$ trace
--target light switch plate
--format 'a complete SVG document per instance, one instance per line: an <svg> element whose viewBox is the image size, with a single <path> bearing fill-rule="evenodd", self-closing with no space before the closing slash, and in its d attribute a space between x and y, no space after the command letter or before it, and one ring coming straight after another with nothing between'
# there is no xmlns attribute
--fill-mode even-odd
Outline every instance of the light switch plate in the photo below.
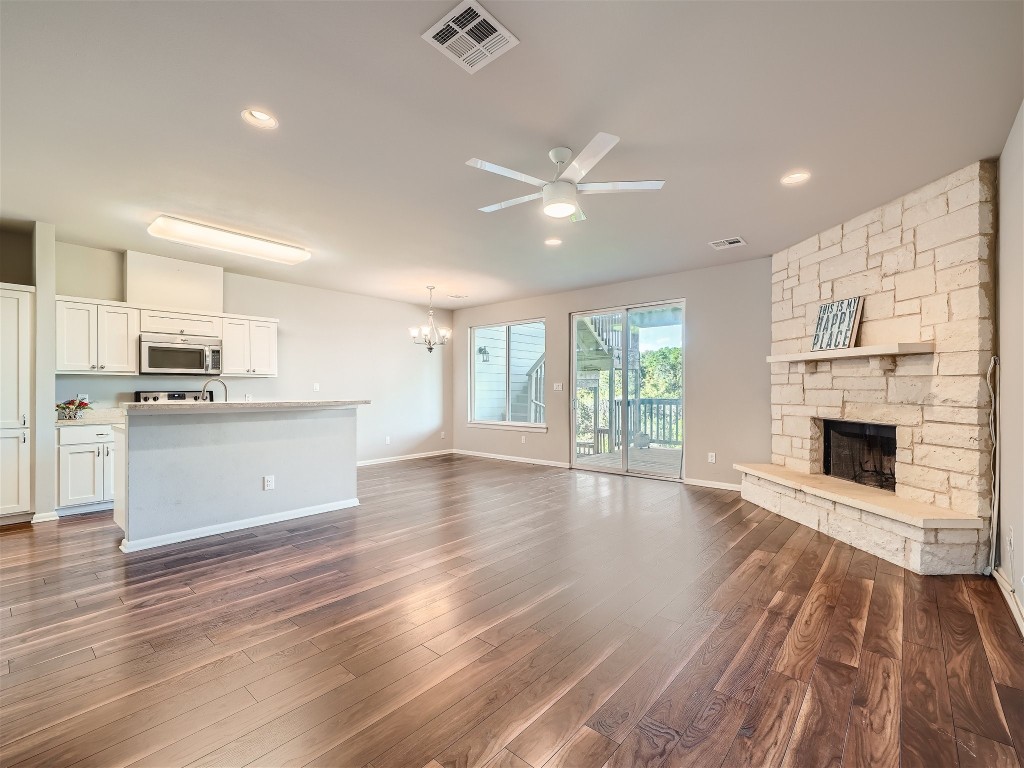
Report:
<svg viewBox="0 0 1024 768"><path fill-rule="evenodd" d="M554 391L563 391L563 383L559 382L554 382L553 387Z"/></svg>
<svg viewBox="0 0 1024 768"><path fill-rule="evenodd" d="M89 400L89 395L86 393L80 393L75 396L79 400L88 402Z"/></svg>

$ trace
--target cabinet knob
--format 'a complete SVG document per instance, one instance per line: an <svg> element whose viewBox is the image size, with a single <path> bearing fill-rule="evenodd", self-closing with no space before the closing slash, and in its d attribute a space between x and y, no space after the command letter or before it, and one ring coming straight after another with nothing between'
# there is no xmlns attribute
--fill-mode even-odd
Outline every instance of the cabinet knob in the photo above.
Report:
<svg viewBox="0 0 1024 768"><path fill-rule="evenodd" d="M27 443L27 433L23 432L22 433L22 441L20 441L24 444Z"/></svg>
<svg viewBox="0 0 1024 768"><path fill-rule="evenodd" d="M100 364L99 368L101 369L105 369L105 364Z"/></svg>
<svg viewBox="0 0 1024 768"><path fill-rule="evenodd" d="M95 369L98 367L94 364L90 366L91 369Z"/></svg>
<svg viewBox="0 0 1024 768"><path fill-rule="evenodd" d="M23 426L27 426L27 415L23 413L22 418L22 424Z"/></svg>
<svg viewBox="0 0 1024 768"><path fill-rule="evenodd" d="M185 332L184 328L183 330L182 328L179 332L180 334L184 334Z"/></svg>
<svg viewBox="0 0 1024 768"><path fill-rule="evenodd" d="M101 453L101 448L99 447L97 447L96 452L96 456L99 457L100 457Z"/></svg>

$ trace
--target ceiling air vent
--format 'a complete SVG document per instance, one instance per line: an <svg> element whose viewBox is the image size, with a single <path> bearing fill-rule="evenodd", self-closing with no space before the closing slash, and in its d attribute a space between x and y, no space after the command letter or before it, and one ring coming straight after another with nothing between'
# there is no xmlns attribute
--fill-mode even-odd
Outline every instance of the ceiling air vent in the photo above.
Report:
<svg viewBox="0 0 1024 768"><path fill-rule="evenodd" d="M746 241L740 237L732 237L709 242L709 245L716 250L722 250L747 245Z"/></svg>
<svg viewBox="0 0 1024 768"><path fill-rule="evenodd" d="M518 44L518 40L480 5L472 0L466 0L446 15L421 37L465 70L472 73L477 71Z"/></svg>

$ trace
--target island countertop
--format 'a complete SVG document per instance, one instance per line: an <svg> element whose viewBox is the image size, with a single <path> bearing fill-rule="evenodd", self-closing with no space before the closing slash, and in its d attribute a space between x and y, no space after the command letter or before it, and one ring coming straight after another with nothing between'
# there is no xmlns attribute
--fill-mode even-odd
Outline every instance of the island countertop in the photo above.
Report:
<svg viewBox="0 0 1024 768"><path fill-rule="evenodd" d="M140 403L124 403L126 415L168 415L186 413L190 414L201 413L217 413L251 411L321 410L332 410L352 408L357 406L370 404L371 400L324 400L320 401L262 401L240 402L214 402L210 403L192 402Z"/></svg>

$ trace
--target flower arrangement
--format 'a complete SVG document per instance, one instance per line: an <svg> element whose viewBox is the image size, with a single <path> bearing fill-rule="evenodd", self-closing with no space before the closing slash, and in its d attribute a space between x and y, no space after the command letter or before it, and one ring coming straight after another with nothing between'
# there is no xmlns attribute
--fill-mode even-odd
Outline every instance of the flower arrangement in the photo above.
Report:
<svg viewBox="0 0 1024 768"><path fill-rule="evenodd" d="M58 419L65 420L70 420L79 419L84 411L92 407L87 401L73 398L56 404L55 409L58 415Z"/></svg>

